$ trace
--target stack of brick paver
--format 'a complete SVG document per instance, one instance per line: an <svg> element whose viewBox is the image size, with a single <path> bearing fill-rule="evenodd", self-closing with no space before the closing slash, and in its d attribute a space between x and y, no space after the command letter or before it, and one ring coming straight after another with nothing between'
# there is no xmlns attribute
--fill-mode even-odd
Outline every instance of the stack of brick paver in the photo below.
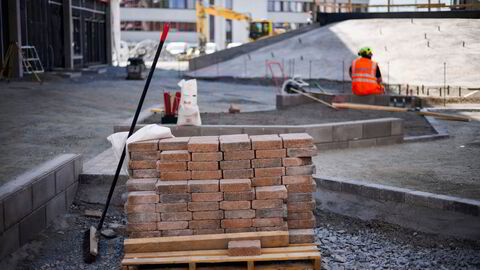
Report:
<svg viewBox="0 0 480 270"><path fill-rule="evenodd" d="M129 144L130 159L129 167L132 178L127 181L128 197L126 206L129 237L148 237L227 233L261 231L289 231L291 243L304 243L313 242L314 214L315 203L312 193L316 189L312 175L316 169L312 163L312 156L316 155L316 149L312 142L312 137L305 133L294 133L290 134L249 136L245 134L217 136L189 137L180 137Z"/></svg>

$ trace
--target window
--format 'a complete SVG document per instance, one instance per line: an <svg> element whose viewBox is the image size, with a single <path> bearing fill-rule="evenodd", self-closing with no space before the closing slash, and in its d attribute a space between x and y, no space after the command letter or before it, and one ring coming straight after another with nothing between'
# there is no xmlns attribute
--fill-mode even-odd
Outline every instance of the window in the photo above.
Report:
<svg viewBox="0 0 480 270"><path fill-rule="evenodd" d="M270 12L290 12L303 13L311 11L313 7L313 3L312 2L300 1L287 1L269 0L267 3L267 10Z"/></svg>
<svg viewBox="0 0 480 270"><path fill-rule="evenodd" d="M229 9L233 9L233 0L225 0L225 8Z"/></svg>
<svg viewBox="0 0 480 270"><path fill-rule="evenodd" d="M232 20L226 20L226 42L228 46L228 43L232 43L233 39L233 34Z"/></svg>
<svg viewBox="0 0 480 270"><path fill-rule="evenodd" d="M122 7L145 8L165 8L186 9L195 9L195 4L196 6L195 0L121 0L120 2L120 6Z"/></svg>
<svg viewBox="0 0 480 270"><path fill-rule="evenodd" d="M163 31L163 27L166 22L142 21L121 21L121 30L124 31ZM196 32L196 23L176 22L169 22L171 31L184 32Z"/></svg>
<svg viewBox="0 0 480 270"><path fill-rule="evenodd" d="M72 19L73 23L73 49L74 55L82 55L81 46L80 22L80 18L79 17L75 17Z"/></svg>
<svg viewBox="0 0 480 270"><path fill-rule="evenodd" d="M210 42L214 42L215 38L215 17L210 15L209 18L209 40Z"/></svg>
<svg viewBox="0 0 480 270"><path fill-rule="evenodd" d="M186 5L185 7L186 1L184 0L169 0L169 8L185 9Z"/></svg>
<svg viewBox="0 0 480 270"><path fill-rule="evenodd" d="M282 2L279 1L275 1L274 4L274 11L279 12L281 11L281 8Z"/></svg>
<svg viewBox="0 0 480 270"><path fill-rule="evenodd" d="M268 1L268 3L267 10L271 12L274 11L275 11L275 1Z"/></svg>
<svg viewBox="0 0 480 270"><path fill-rule="evenodd" d="M186 8L189 9L196 9L196 0L187 0L186 4Z"/></svg>
<svg viewBox="0 0 480 270"><path fill-rule="evenodd" d="M303 3L301 2L296 2L296 11L299 12L304 12L303 9Z"/></svg>
<svg viewBox="0 0 480 270"><path fill-rule="evenodd" d="M290 1L289 4L290 4L289 7L289 11L292 12L296 12L296 2Z"/></svg>

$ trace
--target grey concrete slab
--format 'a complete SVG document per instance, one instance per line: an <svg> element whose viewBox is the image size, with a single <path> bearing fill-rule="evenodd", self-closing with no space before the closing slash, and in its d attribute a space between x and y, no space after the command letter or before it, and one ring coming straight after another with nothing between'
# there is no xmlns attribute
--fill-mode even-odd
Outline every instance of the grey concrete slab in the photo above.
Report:
<svg viewBox="0 0 480 270"><path fill-rule="evenodd" d="M314 127L308 127L306 128L306 132L311 135L314 139L313 141L315 144L319 143L332 142L333 140L333 127L331 126L324 125L320 126L321 125Z"/></svg>
<svg viewBox="0 0 480 270"><path fill-rule="evenodd" d="M376 139L374 138L372 139L367 139L353 140L348 142L349 148L356 148L371 147L376 146Z"/></svg>
<svg viewBox="0 0 480 270"><path fill-rule="evenodd" d="M315 195L318 208L324 211L329 211L343 215L364 220L379 220L424 232L437 234L472 240L476 240L480 239L480 218L477 216L468 215L461 213L448 211L441 209L434 209L422 206L408 204L391 201L386 201L364 197L354 193L352 194L332 191L318 187Z"/></svg>
<svg viewBox="0 0 480 270"><path fill-rule="evenodd" d="M404 133L404 121L402 121L399 119L397 120L393 120L391 123L391 135L403 135Z"/></svg>
<svg viewBox="0 0 480 270"><path fill-rule="evenodd" d="M195 136L199 136L201 135L200 130L200 128L195 126L169 126L171 129L172 134L177 137Z"/></svg>
<svg viewBox="0 0 480 270"><path fill-rule="evenodd" d="M403 136L392 136L388 137L376 138L376 144L379 146L387 145L396 144L402 143L404 138Z"/></svg>
<svg viewBox="0 0 480 270"><path fill-rule="evenodd" d="M350 123L334 125L333 128L333 141L345 141L362 138L363 134L363 127L362 123L360 123L348 122Z"/></svg>
<svg viewBox="0 0 480 270"><path fill-rule="evenodd" d="M75 182L75 172L74 163L72 162L66 164L57 170L55 174L56 190L57 194L63 191L69 186L73 183Z"/></svg>
<svg viewBox="0 0 480 270"><path fill-rule="evenodd" d="M31 212L33 208L32 199L32 191L31 187L27 187L16 192L12 194L4 200L4 207L5 227L8 228L19 221Z"/></svg>
<svg viewBox="0 0 480 270"><path fill-rule="evenodd" d="M55 196L55 197L46 204L46 223L49 224L54 220L57 216L65 214L67 209L66 202L66 192L64 191Z"/></svg>
<svg viewBox="0 0 480 270"><path fill-rule="evenodd" d="M405 196L405 203L407 204L419 206L423 207L439 209L443 209L445 203L445 199L441 198L436 194L420 191L411 191L413 192L406 193Z"/></svg>
<svg viewBox="0 0 480 270"><path fill-rule="evenodd" d="M391 135L391 121L379 121L381 120L377 121L367 122L363 124L363 137L364 139L373 138L386 137Z"/></svg>
<svg viewBox="0 0 480 270"><path fill-rule="evenodd" d="M319 152L326 150L341 149L349 148L349 142L347 141L343 141L339 142L323 143L319 143L315 144Z"/></svg>
<svg viewBox="0 0 480 270"><path fill-rule="evenodd" d="M76 181L78 180L79 176L82 172L83 168L83 157L81 156L79 156L75 159L74 164L74 178Z"/></svg>
<svg viewBox="0 0 480 270"><path fill-rule="evenodd" d="M279 127L273 126L266 126L264 129L264 133L262 134L282 134L287 132L287 129L283 127L277 126ZM244 133L249 135L251 134L246 131L249 131L244 128Z"/></svg>
<svg viewBox="0 0 480 270"><path fill-rule="evenodd" d="M74 159L79 156L76 154L62 154L58 155L52 159L45 162L32 169L31 169L0 186L0 199L2 199L19 189L30 185L32 181L44 175L49 173L53 170L55 170L60 167L64 164Z"/></svg>
<svg viewBox="0 0 480 270"><path fill-rule="evenodd" d="M14 251L18 249L20 246L20 239L19 226L20 225L16 224L7 230L2 234L0 234L0 258L2 258Z"/></svg>
<svg viewBox="0 0 480 270"><path fill-rule="evenodd" d="M46 207L42 206L23 219L19 224L20 226L20 245L23 245L32 240L44 229L46 228Z"/></svg>
<svg viewBox="0 0 480 270"><path fill-rule="evenodd" d="M47 201L54 197L56 193L55 192L55 174L56 173L52 172L48 174L35 181L32 185L33 201L33 209L36 209Z"/></svg>
<svg viewBox="0 0 480 270"><path fill-rule="evenodd" d="M71 186L66 189L66 205L68 211L68 207L74 202L78 188L78 182L73 183Z"/></svg>

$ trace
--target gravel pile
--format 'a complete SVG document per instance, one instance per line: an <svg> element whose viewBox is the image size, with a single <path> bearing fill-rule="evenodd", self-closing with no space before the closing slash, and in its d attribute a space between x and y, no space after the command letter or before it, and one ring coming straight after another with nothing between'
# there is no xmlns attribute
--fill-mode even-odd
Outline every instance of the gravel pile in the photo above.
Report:
<svg viewBox="0 0 480 270"><path fill-rule="evenodd" d="M317 218L316 241L319 245L323 258L324 269L480 269L480 242L456 240L418 232L379 222L366 222L343 217L329 213L317 212Z"/></svg>

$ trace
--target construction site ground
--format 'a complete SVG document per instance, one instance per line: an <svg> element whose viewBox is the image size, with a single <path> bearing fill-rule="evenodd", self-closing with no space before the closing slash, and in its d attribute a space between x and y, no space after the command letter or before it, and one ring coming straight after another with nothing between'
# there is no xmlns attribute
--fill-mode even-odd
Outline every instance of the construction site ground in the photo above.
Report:
<svg viewBox="0 0 480 270"><path fill-rule="evenodd" d="M290 107L283 110L273 110L253 112L245 112L233 114L224 112L216 113L208 113L206 112L201 114L202 124L210 125L300 125L328 123L383 118L390 117L401 118L405 120L405 130L407 136L416 136L432 134L435 132L425 118L411 113L396 113L380 111L335 110L319 103L311 103L302 105ZM149 123L161 123L161 118L159 114L150 116L145 122Z"/></svg>
<svg viewBox="0 0 480 270"><path fill-rule="evenodd" d="M457 240L423 233L376 221L367 222L349 218L327 212L317 211L317 220L316 239L322 254L322 262L324 269L478 269L480 265L480 243L476 241ZM99 249L100 254L94 264L84 264L82 256L82 243L83 231L91 225L97 224L98 218L85 217L84 209L101 209L97 206L74 203L67 215L59 219L35 240L27 244L7 258L0 262L2 269L15 269L19 270L36 269L42 270L59 269L65 270L90 269L118 269L123 255L124 224L126 224L126 217L121 208L112 207L106 220L106 227L117 227L117 236L111 239L101 238Z"/></svg>
<svg viewBox="0 0 480 270"><path fill-rule="evenodd" d="M133 115L144 81L126 81L123 69L110 68L106 74L88 75L75 79L50 78L40 86L34 82L22 82L0 83L0 123L3 131L0 136L5 154L0 158L1 184L26 170L61 153L82 153L86 162L110 147L106 137L111 134L114 124L122 123ZM370 148L324 151L315 158L318 176L328 178L347 178L463 197L479 199L480 184L478 163L480 154L480 111L467 112L475 120L469 123L441 121L454 137L444 140ZM426 234L375 221L365 222L319 211L317 215L317 236L327 269L362 269L369 268L400 269L476 269L480 267L480 242L463 241ZM83 216L85 209L101 209L101 205L87 205L77 201L66 216L58 220L37 238L1 262L2 269L112 269L118 267L122 257L123 239L121 228L126 222L122 208L112 207L107 220L107 227L119 227L118 236L110 240L102 239L100 246L100 256L97 263L90 265L82 263L82 232L99 219ZM199 81L199 106L207 123L212 113L225 112L231 103L240 104L242 111L253 111L266 110L271 112L246 113L224 116L254 119L252 115L272 115L266 118L274 120L275 90L273 86L261 86L209 81ZM144 108L162 103L162 88L179 90L176 83L181 79L176 71L158 70L153 80ZM315 115L316 110L323 105L308 104L302 117L321 120L321 115ZM282 120L284 124L292 124L296 118L286 112ZM420 121L412 116L392 115L411 118ZM329 119L341 120L329 115Z"/></svg>
<svg viewBox="0 0 480 270"><path fill-rule="evenodd" d="M124 122L133 115L144 81L127 81L123 68L110 68L106 74L86 76L75 79L64 79L52 78L40 85L34 82L14 82L1 84L0 99L0 119L3 130L1 137L6 155L0 156L1 184L28 169L61 153L79 153L83 155L85 163L111 146L106 139L113 131L113 125ZM478 161L480 154L478 130L480 126L478 112L471 112L475 120L470 123L439 121L446 125L452 137L444 140L370 148L325 151L316 158L318 176L324 177L353 179L471 198L480 198L480 187ZM406 135L432 134L431 127L420 117L407 113L394 113L343 111L334 112L320 104L312 103L281 111L274 111L275 91L274 86L266 86L209 81L198 81L199 87L198 101L204 124L284 124L321 123L385 117L401 117L406 119ZM159 70L156 74L145 102L144 109L163 102L162 95L163 89L179 89L175 84L181 79L178 72ZM243 113L238 114L218 113L227 111L231 103L239 104ZM111 167L115 167L115 160L111 159Z"/></svg>
<svg viewBox="0 0 480 270"><path fill-rule="evenodd" d="M5 154L0 156L0 185L26 170L52 158L60 153L80 153L86 162L111 146L106 137L113 133L113 125L122 123L133 116L144 85L145 81L125 80L126 75L125 68L109 68L105 74L86 75L73 79L65 79L54 76L42 76L45 80L42 85L34 81L9 82L0 82L0 118L2 150ZM202 110L212 112L227 111L231 103L241 104L242 111L269 110L275 108L275 95L273 87L214 82L198 81L199 95L198 101ZM155 74L143 107L145 109L163 103L163 91L181 91L177 84L181 79L178 72L158 69Z"/></svg>

